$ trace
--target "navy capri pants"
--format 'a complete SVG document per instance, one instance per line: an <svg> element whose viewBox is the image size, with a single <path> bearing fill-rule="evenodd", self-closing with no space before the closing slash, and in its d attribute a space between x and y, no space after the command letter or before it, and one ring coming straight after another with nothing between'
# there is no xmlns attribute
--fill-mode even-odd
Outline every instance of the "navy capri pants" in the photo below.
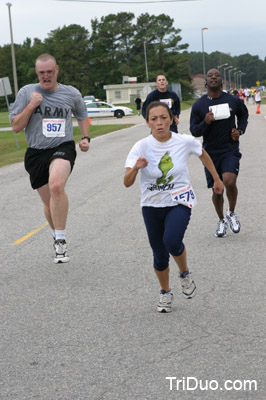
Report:
<svg viewBox="0 0 266 400"><path fill-rule="evenodd" d="M183 237L189 223L191 213L191 209L182 205L178 205L171 207L165 207L159 208L142 206L142 212L149 240L150 245L153 251L154 261L154 268L159 271L162 271L168 268L170 255L176 256L180 256L184 250Z"/></svg>

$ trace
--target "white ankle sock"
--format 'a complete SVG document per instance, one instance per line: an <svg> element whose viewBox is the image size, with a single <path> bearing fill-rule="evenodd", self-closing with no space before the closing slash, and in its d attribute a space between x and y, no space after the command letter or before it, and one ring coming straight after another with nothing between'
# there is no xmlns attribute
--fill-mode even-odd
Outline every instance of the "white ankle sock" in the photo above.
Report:
<svg viewBox="0 0 266 400"><path fill-rule="evenodd" d="M65 240L66 238L66 230L55 230L55 239L58 240Z"/></svg>

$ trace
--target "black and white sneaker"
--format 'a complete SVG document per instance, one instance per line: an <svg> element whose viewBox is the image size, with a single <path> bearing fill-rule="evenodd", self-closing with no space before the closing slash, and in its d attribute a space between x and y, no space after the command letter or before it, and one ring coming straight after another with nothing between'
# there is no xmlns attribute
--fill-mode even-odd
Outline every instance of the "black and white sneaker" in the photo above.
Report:
<svg viewBox="0 0 266 400"><path fill-rule="evenodd" d="M173 294L171 290L167 292L166 293L163 289L162 291L161 289L159 302L157 306L157 311L160 312L168 313L172 311Z"/></svg>
<svg viewBox="0 0 266 400"><path fill-rule="evenodd" d="M192 277L192 276L191 272L187 271L181 274L180 273L180 278L182 290L182 292L185 297L185 298L190 299L194 297L196 295L197 291L195 283Z"/></svg>
<svg viewBox="0 0 266 400"><path fill-rule="evenodd" d="M215 233L215 236L220 238L222 237L226 237L227 233L227 222L225 218L218 220L218 224L217 229Z"/></svg>
<svg viewBox="0 0 266 400"><path fill-rule="evenodd" d="M231 212L228 210L227 209L226 217L229 223L230 230L234 233L239 233L241 226L240 222L239 221L235 212Z"/></svg>
<svg viewBox="0 0 266 400"><path fill-rule="evenodd" d="M57 240L55 240L54 245L55 252L56 252L54 260L55 263L64 263L69 262L69 256L67 252L67 245L65 240L59 239Z"/></svg>

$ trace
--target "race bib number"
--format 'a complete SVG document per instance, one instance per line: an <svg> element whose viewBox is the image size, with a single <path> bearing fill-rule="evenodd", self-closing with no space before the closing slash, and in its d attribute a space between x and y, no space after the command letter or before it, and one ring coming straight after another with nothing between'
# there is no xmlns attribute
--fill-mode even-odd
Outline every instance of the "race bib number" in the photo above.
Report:
<svg viewBox="0 0 266 400"><path fill-rule="evenodd" d="M227 103L223 103L225 104L214 105L216 106L210 106L209 109L214 115L214 119L217 120L227 119L229 118L231 114L230 113L229 104Z"/></svg>
<svg viewBox="0 0 266 400"><path fill-rule="evenodd" d="M44 136L49 137L64 137L65 135L65 119L43 119L42 126Z"/></svg>
<svg viewBox="0 0 266 400"><path fill-rule="evenodd" d="M193 189L191 185L188 186L172 192L171 194L172 200L178 204L181 204L190 208L191 208L195 207L197 203L196 196Z"/></svg>
<svg viewBox="0 0 266 400"><path fill-rule="evenodd" d="M162 102L166 104L167 104L170 109L172 108L172 99L170 98L168 99L160 99L160 102Z"/></svg>

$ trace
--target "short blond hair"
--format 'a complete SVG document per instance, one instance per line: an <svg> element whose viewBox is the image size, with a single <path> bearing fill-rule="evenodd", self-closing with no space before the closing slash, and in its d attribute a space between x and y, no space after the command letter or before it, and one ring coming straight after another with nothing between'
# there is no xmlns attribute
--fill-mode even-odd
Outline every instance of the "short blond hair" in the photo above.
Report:
<svg viewBox="0 0 266 400"><path fill-rule="evenodd" d="M57 63L55 57L47 53L43 53L45 54L42 54L36 58L35 65L36 65L38 61L45 62L49 60L53 60L57 66Z"/></svg>

